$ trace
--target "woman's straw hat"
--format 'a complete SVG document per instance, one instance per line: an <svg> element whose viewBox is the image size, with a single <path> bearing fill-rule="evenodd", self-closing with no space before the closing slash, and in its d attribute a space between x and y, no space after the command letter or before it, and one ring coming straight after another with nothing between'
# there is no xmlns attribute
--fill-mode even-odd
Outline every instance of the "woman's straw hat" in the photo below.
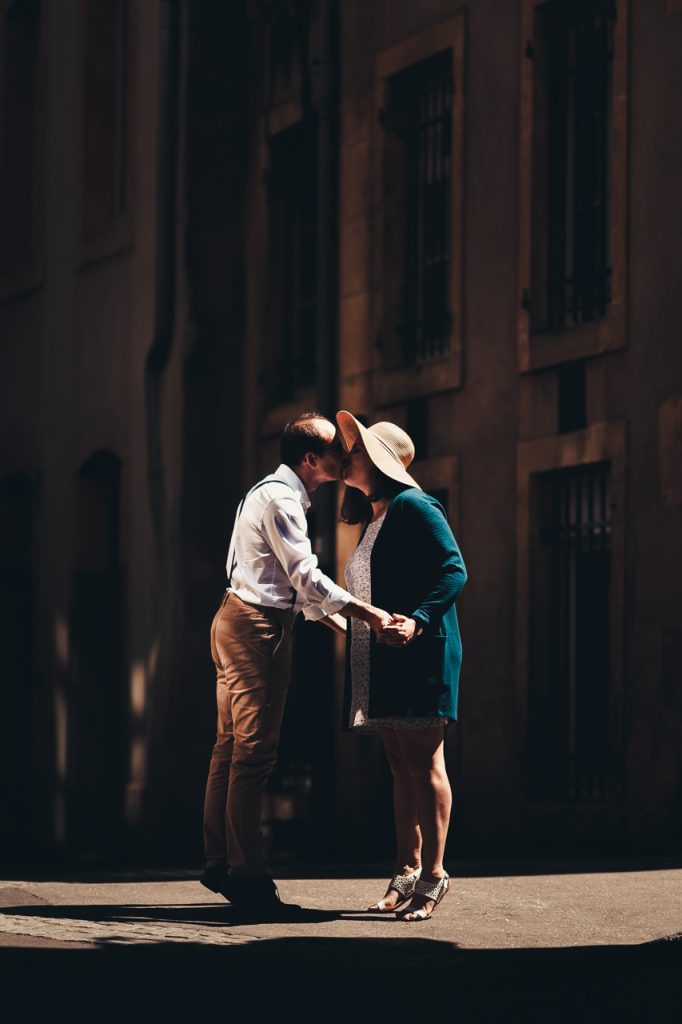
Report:
<svg viewBox="0 0 682 1024"><path fill-rule="evenodd" d="M419 484L407 473L406 468L412 463L415 453L414 445L408 434L395 424L385 421L366 427L347 411L339 411L335 416L346 448L349 452L359 437L373 464L388 477L405 485L419 488Z"/></svg>

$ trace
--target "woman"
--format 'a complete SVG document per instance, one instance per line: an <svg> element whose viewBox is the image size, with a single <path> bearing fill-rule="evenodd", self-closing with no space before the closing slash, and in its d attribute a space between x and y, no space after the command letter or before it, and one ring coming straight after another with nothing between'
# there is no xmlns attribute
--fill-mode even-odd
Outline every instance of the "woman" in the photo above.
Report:
<svg viewBox="0 0 682 1024"><path fill-rule="evenodd" d="M346 410L337 414L338 427L350 457L344 477L347 487L340 518L347 523L365 523L363 534L346 567L346 585L353 595L393 612L393 620L376 639L362 623L352 622L347 635L347 662L344 722L352 731L380 733L393 775L397 851L395 872L384 897L367 909L377 913L399 911L400 920L410 922L428 919L449 889L449 878L442 864L451 808L451 792L444 760L444 726L456 717L461 644L454 602L466 580L466 569L440 503L424 492L406 470L414 457L414 446L407 433L387 421L366 428Z"/></svg>

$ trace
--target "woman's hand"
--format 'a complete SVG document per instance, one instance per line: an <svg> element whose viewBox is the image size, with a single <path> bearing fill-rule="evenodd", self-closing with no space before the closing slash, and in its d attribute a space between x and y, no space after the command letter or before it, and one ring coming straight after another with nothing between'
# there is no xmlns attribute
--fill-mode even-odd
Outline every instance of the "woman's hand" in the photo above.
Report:
<svg viewBox="0 0 682 1024"><path fill-rule="evenodd" d="M415 620L399 613L394 613L392 620L389 624L384 627L378 635L378 641L390 646L403 647L411 643L414 638L416 630L416 624Z"/></svg>

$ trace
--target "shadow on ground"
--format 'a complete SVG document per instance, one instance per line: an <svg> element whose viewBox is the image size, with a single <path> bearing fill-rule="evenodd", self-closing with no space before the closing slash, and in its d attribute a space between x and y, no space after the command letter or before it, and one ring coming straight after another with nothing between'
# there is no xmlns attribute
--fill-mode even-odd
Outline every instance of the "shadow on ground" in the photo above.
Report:
<svg viewBox="0 0 682 1024"><path fill-rule="evenodd" d="M214 1013L233 1019L236 1012L252 1020L291 1018L297 1022L338 1020L352 1015L353 1021L437 1019L451 1021L570 1022L663 1022L679 1020L678 985L682 970L682 942L678 939L633 946L508 950L461 950L454 944L420 938L384 939L285 937L278 939L258 939L247 944L221 947L185 943L99 947L92 949L0 949L4 1005L14 1005L17 998L33 1015L67 1009L72 1020L82 1012L158 1020ZM59 912L96 912L102 908L59 908ZM116 915L144 908L118 907ZM204 922L215 920L215 907ZM166 908L172 916L179 909Z"/></svg>
<svg viewBox="0 0 682 1024"><path fill-rule="evenodd" d="M84 904L54 905L41 902L29 905L23 904L15 906L1 905L0 916L0 931L3 914L29 917L78 920L109 923L133 922L160 923L188 923L220 927L259 923L282 923L282 917L264 912L252 913L225 903L209 904L163 904L158 906L149 904ZM294 910L290 919L298 924L316 924L332 921L348 914L334 910L325 911L302 907Z"/></svg>

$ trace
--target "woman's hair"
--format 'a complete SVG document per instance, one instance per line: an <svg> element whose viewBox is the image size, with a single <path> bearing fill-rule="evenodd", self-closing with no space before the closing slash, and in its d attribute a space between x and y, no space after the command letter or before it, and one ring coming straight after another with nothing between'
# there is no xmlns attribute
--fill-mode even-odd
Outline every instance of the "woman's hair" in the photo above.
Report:
<svg viewBox="0 0 682 1024"><path fill-rule="evenodd" d="M392 499L407 488L406 484L393 480L375 466L374 473L374 485L372 493L368 498L360 489L346 485L339 517L341 522L351 525L366 524L371 518L372 514L371 501L376 501L382 498Z"/></svg>

